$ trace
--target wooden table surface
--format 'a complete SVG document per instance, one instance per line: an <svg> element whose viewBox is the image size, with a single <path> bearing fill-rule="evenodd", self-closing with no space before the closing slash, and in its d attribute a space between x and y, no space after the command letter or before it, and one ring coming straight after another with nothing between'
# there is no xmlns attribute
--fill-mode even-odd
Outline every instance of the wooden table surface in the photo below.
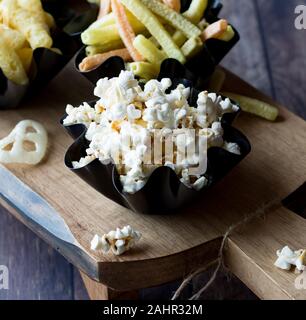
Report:
<svg viewBox="0 0 306 320"><path fill-rule="evenodd" d="M294 28L294 8L302 2L298 0L287 1L283 0L224 0L224 9L221 14L230 20L241 33L241 41L225 60L222 64L252 84L301 116L306 118L305 94L306 90L306 45L305 40L306 30L299 31ZM10 272L10 290L0 290L0 299L86 299L87 295L77 270L55 251L49 247L29 230L8 214L5 210L0 208L0 265L8 265ZM142 295L153 297L166 297L174 286L161 289L147 290ZM194 287L198 286L199 282L195 282Z"/></svg>

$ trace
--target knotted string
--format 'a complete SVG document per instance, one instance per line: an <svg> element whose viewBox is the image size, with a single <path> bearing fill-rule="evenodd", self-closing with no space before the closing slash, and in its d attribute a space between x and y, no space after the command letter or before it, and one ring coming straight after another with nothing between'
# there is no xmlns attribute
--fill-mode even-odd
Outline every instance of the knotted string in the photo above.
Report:
<svg viewBox="0 0 306 320"><path fill-rule="evenodd" d="M217 264L217 265L212 275L204 287L197 291L189 300L196 300L200 299L201 295L211 286L216 279L218 273L224 264L224 253L227 241L230 235L238 229L243 226L247 224L254 219L264 216L269 212L276 209L282 205L279 200L275 200L261 206L251 213L247 215L241 220L237 222L230 226L224 235L222 241L219 251L218 258L210 262L193 272L187 277L183 281L182 283L176 291L171 299L174 300L178 299L183 291L196 275L202 273L214 265Z"/></svg>

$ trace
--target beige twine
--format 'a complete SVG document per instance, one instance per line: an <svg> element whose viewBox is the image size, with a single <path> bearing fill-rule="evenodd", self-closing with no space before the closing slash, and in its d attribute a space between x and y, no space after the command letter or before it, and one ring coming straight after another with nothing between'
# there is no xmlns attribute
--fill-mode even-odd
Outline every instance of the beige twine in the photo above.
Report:
<svg viewBox="0 0 306 320"><path fill-rule="evenodd" d="M171 300L175 300L179 298L182 292L186 287L191 280L197 275L205 271L212 266L216 264L217 265L212 275L206 285L193 295L189 300L198 300L203 293L210 287L215 280L219 271L223 265L224 259L224 251L227 241L228 237L234 232L242 226L249 223L253 219L263 216L273 209L276 209L281 206L281 202L279 200L275 201L272 201L261 206L255 211L244 217L245 218L230 226L224 235L219 252L218 258L210 262L204 266L198 269L192 273L184 280L171 299Z"/></svg>

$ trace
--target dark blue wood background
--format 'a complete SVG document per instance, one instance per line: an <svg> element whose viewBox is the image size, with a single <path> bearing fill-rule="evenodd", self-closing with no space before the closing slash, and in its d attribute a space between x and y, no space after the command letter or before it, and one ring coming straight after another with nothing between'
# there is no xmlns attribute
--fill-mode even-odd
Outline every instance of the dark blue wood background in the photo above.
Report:
<svg viewBox="0 0 306 320"><path fill-rule="evenodd" d="M223 64L246 80L284 105L306 119L306 30L296 31L294 24L295 17L294 10L297 5L306 4L304 0L224 0L224 9L221 13L240 31L241 41L225 60ZM89 299L77 270L61 256L37 237L33 233L12 217L4 209L0 207L0 265L6 265L10 271L10 290L0 290L0 299ZM251 299L255 297L234 278L221 274L214 286L204 298L225 299ZM178 284L174 284L159 288L144 290L141 295L143 299L168 298ZM198 276L188 290L194 290L206 281L208 274Z"/></svg>

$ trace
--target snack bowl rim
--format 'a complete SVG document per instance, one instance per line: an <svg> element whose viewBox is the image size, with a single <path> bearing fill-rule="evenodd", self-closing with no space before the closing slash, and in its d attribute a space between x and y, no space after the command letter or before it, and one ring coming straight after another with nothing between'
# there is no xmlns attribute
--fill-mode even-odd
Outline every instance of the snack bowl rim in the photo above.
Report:
<svg viewBox="0 0 306 320"><path fill-rule="evenodd" d="M166 166L160 166L154 169L148 178L145 184L140 190L133 194L130 194L122 191L122 186L115 177L118 173L115 164L111 163L107 165L112 176L111 183L113 188L114 198L106 195L107 197L121 205L130 209L136 212L143 213L156 214L146 210L141 210L133 208L128 198L135 197L142 192L145 193L150 191L151 182L159 176L172 176L171 178L178 187L186 193L191 194L195 197L210 189L221 180L251 152L251 145L247 137L232 125L233 121L237 118L241 111L239 104L230 99L232 103L238 106L238 110L236 112L223 114L221 121L225 134L230 133L237 134L241 140L243 140L243 151L241 155L233 154L221 147L212 147L208 149L208 167L211 162L212 164L211 154L218 151L224 157L230 158L235 163L233 167L229 169L226 173L215 179L213 177L207 176L207 172L200 176L205 176L208 180L208 185L199 190L196 190L188 187L180 181L179 177L173 169ZM66 113L61 119L61 124L74 140L74 141L67 150L65 156L65 164L68 169L76 174L85 170L91 172L93 167L97 168L105 169L106 165L102 163L99 159L95 159L84 167L78 168L72 167L71 150L76 147L84 149L85 147L85 139L87 144L89 144L85 137L88 128L83 124L64 125L63 121L67 115ZM165 213L168 214L174 211L173 209L167 210L166 208ZM93 101L88 103L92 106L97 102ZM91 185L84 177L81 178ZM184 204L178 207L179 209L186 205ZM221 95L223 99L227 97ZM236 141L227 141L230 142L238 142ZM241 148L242 145L238 144ZM98 190L102 194L104 193ZM80 159L75 160L79 161Z"/></svg>
<svg viewBox="0 0 306 320"><path fill-rule="evenodd" d="M199 76L201 75L196 76L198 81L205 81L208 76L210 76L216 67L220 62L234 46L238 43L240 39L240 35L237 29L231 24L235 34L233 38L229 41L224 41L217 39L209 39L204 43L203 50L196 56L192 58L184 65L177 61L177 63L182 65L187 73L191 75L194 73L186 64L189 66L196 58L201 56L202 54L206 54L207 61L210 65L211 69L205 77ZM116 56L109 58L101 64L94 68L86 71L81 71L79 68L79 64L86 56L85 50L87 45L83 45L83 46L77 53L74 59L74 69L92 83L96 82L91 79L97 78L101 78L102 74L101 72L105 64L109 63L112 59L116 59L121 60L121 63L125 64L122 58ZM213 46L217 44L224 44L229 47L225 50L225 54L217 59L213 54L210 49L211 44ZM212 0L208 2L212 6L219 6L218 14L222 6L221 1L217 0ZM166 58L168 59L163 60L162 64L169 60L175 60L171 58ZM218 15L213 17L214 21L219 19ZM99 76L95 76L96 73Z"/></svg>
<svg viewBox="0 0 306 320"><path fill-rule="evenodd" d="M7 78L0 68L0 84L3 89L0 93L0 110L8 110L17 108L22 100L29 94L38 87L43 87L55 77L69 62L72 59L82 46L78 37L83 30L70 34L63 29L72 22L70 20L66 25L61 28L56 26L53 30L51 35L54 42L61 42L65 44L58 48L63 52L60 54L50 48L41 47L33 49L33 57L30 68L28 84L18 84ZM49 78L48 74L40 73L39 63L40 63L41 57L48 55L49 60L57 69ZM69 46L65 48L68 39L70 41ZM95 10L93 5L90 10ZM72 20L76 18L76 16L71 19ZM14 99L9 97L14 96ZM82 14L78 15L82 17ZM38 76L39 78L39 84L38 81Z"/></svg>

